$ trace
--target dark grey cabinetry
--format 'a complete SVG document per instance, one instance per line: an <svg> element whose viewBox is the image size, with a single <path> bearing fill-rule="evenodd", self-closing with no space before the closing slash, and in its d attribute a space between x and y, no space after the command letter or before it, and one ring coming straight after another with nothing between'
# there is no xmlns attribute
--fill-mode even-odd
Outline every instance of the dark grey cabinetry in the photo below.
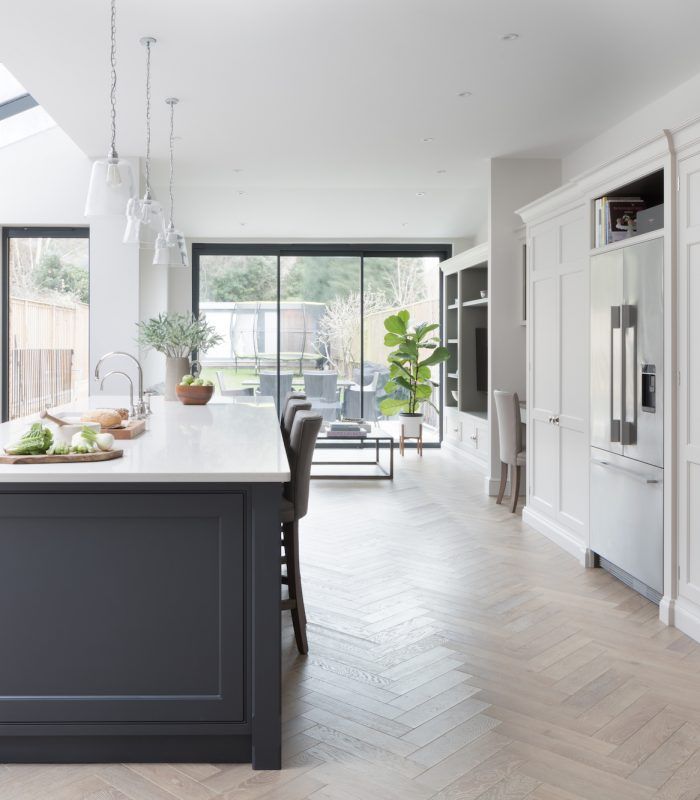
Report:
<svg viewBox="0 0 700 800"><path fill-rule="evenodd" d="M275 768L279 758L279 529L276 521L278 485L92 486L67 485L11 486L0 487L0 761L161 760L247 760L258 750L262 767ZM258 699L260 719L253 724Z"/></svg>

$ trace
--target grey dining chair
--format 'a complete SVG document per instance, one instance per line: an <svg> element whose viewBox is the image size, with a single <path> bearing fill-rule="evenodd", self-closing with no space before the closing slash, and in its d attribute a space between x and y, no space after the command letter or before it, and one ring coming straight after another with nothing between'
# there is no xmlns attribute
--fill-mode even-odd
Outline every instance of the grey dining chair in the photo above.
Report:
<svg viewBox="0 0 700 800"><path fill-rule="evenodd" d="M280 423L283 430L284 430L284 419L289 403L293 400L306 400L306 395L304 392L291 390L286 395L282 404L282 410L280 416Z"/></svg>
<svg viewBox="0 0 700 800"><path fill-rule="evenodd" d="M225 374L222 370L217 370L216 375L219 388L219 392L221 396L229 397L238 396L251 396L255 393L253 387L233 388L228 388L226 385Z"/></svg>
<svg viewBox="0 0 700 800"><path fill-rule="evenodd" d="M312 407L320 412L326 420L336 420L340 407L338 385L338 373L322 370L308 371L303 372L304 382L304 389L308 399L312 401Z"/></svg>
<svg viewBox="0 0 700 800"><path fill-rule="evenodd" d="M289 371L281 371L279 375L279 395L278 394L277 371L261 371L259 374L260 382L258 390L258 394L262 396L270 396L274 397L275 407L278 408L278 396L282 396L286 396L292 389L293 373Z"/></svg>
<svg viewBox="0 0 700 800"><path fill-rule="evenodd" d="M284 487L280 510L282 534L282 563L286 565L286 575L282 574L281 581L288 586L288 599L282 601L281 609L291 611L296 642L299 653L303 655L308 654L308 643L306 631L307 622L304 605L300 571L299 550L299 520L305 516L308 510L311 463L316 442L323 420L320 414L307 410L297 412L294 418L289 439L289 455L291 479Z"/></svg>
<svg viewBox="0 0 700 800"><path fill-rule="evenodd" d="M499 436L499 449L501 465L500 485L496 503L502 503L505 490L510 466L512 513L516 511L520 487L521 471L526 462L526 455L522 443L522 429L518 394L495 390L494 397L498 422Z"/></svg>
<svg viewBox="0 0 700 800"><path fill-rule="evenodd" d="M376 401L378 386L380 375L379 371L374 371L372 378L370 382L361 386L356 383L352 385L345 390L344 401L344 411L345 417L352 419L357 419L363 416L365 420L376 421L377 417L377 405ZM364 405L364 412L360 411Z"/></svg>

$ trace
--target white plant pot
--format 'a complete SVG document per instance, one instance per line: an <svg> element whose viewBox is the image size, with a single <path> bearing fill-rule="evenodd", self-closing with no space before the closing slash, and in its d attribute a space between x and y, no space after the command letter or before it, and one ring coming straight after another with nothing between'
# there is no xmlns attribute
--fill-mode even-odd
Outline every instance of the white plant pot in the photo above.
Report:
<svg viewBox="0 0 700 800"><path fill-rule="evenodd" d="M412 414L401 412L399 416L403 429L403 433L404 437L409 437L418 438L421 433L421 427L424 416L422 412Z"/></svg>
<svg viewBox="0 0 700 800"><path fill-rule="evenodd" d="M190 368L190 362L188 358L184 357L166 357L165 391L164 396L167 401L177 401L176 387L180 382L183 376L189 374Z"/></svg>

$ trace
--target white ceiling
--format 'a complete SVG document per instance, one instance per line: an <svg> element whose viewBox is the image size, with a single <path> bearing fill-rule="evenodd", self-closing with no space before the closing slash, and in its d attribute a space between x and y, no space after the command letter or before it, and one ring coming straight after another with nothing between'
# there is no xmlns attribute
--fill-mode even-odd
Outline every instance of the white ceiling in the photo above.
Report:
<svg viewBox="0 0 700 800"><path fill-rule="evenodd" d="M484 159L497 156L561 156L700 70L700 2L691 0L355 0L118 0L118 147L121 155L143 154L143 34L159 39L153 51L154 143L157 187L166 179L167 95L178 95L176 179L182 225L189 236L357 237L450 237L474 235L486 215ZM0 0L0 58L83 150L92 156L105 154L108 144L108 0ZM508 31L521 34L517 41L500 40Z"/></svg>

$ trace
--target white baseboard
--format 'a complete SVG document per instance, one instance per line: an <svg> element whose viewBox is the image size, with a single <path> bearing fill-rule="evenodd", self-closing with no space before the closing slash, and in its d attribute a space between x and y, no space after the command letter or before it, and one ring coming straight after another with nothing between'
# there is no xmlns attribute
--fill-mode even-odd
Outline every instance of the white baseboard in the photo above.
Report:
<svg viewBox="0 0 700 800"><path fill-rule="evenodd" d="M700 607L690 602L683 598L678 598L670 602L670 609L672 620L671 624L695 640L700 642Z"/></svg>
<svg viewBox="0 0 700 800"><path fill-rule="evenodd" d="M487 475L485 478L485 491L488 496L497 496L500 485L500 479L492 478ZM519 493L519 497L525 496L525 475L521 476L521 484ZM504 498L511 496L511 487L510 480L507 480L504 494Z"/></svg>
<svg viewBox="0 0 700 800"><path fill-rule="evenodd" d="M443 440L442 447L446 447L462 456L468 461L470 466L477 468L482 474L488 474L488 463L482 459L463 447L451 442L447 440Z"/></svg>
<svg viewBox="0 0 700 800"><path fill-rule="evenodd" d="M522 516L523 521L552 541L574 557L585 567L592 566L592 558L587 547L571 533L550 519L525 505Z"/></svg>
<svg viewBox="0 0 700 800"><path fill-rule="evenodd" d="M661 622L668 626L675 626L675 607L676 601L665 594L659 604L659 618Z"/></svg>

